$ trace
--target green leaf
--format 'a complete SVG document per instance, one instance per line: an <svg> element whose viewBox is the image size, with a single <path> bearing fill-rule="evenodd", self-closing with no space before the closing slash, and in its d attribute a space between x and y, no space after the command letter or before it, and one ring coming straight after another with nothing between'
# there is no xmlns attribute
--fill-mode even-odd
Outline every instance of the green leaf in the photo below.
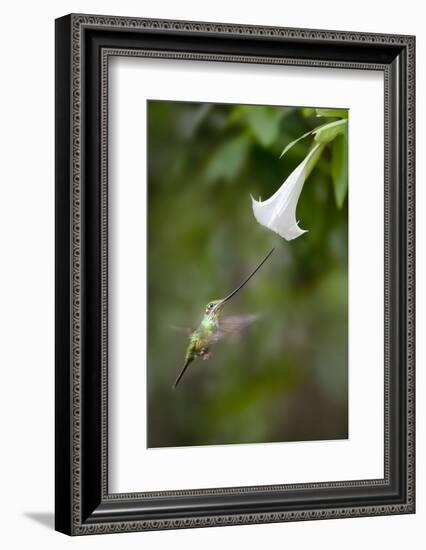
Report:
<svg viewBox="0 0 426 550"><path fill-rule="evenodd" d="M318 161L321 156L322 152L324 148L324 145L321 145L312 156L308 162L305 169L306 178L309 176Z"/></svg>
<svg viewBox="0 0 426 550"><path fill-rule="evenodd" d="M343 119L323 125L314 130L315 137L315 141L319 143L326 144L330 143L333 140L339 135L344 133L347 127L347 120Z"/></svg>
<svg viewBox="0 0 426 550"><path fill-rule="evenodd" d="M342 208L348 189L348 151L347 142L344 135L340 134L334 140L332 144L331 161L331 172L333 183L335 199L338 208Z"/></svg>
<svg viewBox="0 0 426 550"><path fill-rule="evenodd" d="M319 117L332 117L336 118L347 119L348 118L349 110L347 109L316 109L316 116Z"/></svg>
<svg viewBox="0 0 426 550"><path fill-rule="evenodd" d="M202 122L205 120L212 108L212 104L206 103L201 103L197 109L193 109L183 117L181 130L183 138L188 141L193 138Z"/></svg>
<svg viewBox="0 0 426 550"><path fill-rule="evenodd" d="M212 183L220 179L230 181L235 178L241 169L246 157L249 148L250 142L247 136L243 135L226 142L217 149L208 163L206 169L206 177L208 181Z"/></svg>
<svg viewBox="0 0 426 550"><path fill-rule="evenodd" d="M310 135L315 135L315 141L324 145L329 143L338 135L345 133L347 126L347 120L340 120L321 125L297 138L288 144L281 153L280 158L287 152L297 143Z"/></svg>
<svg viewBox="0 0 426 550"><path fill-rule="evenodd" d="M297 143L310 135L315 131L313 130L306 133L295 140L294 140L287 145L284 149L280 155L280 158Z"/></svg>
<svg viewBox="0 0 426 550"><path fill-rule="evenodd" d="M309 107L304 107L300 109L304 118L308 118L312 116L316 115L316 113L317 109Z"/></svg>
<svg viewBox="0 0 426 550"><path fill-rule="evenodd" d="M284 113L284 111L266 106L249 106L245 114L248 123L257 141L264 147L270 146L278 137L280 123Z"/></svg>

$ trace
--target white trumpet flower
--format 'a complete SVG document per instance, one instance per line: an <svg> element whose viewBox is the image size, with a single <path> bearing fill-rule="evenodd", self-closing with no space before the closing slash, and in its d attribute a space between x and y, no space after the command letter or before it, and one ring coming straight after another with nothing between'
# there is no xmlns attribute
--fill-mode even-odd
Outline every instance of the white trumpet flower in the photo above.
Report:
<svg viewBox="0 0 426 550"><path fill-rule="evenodd" d="M305 158L286 179L278 190L268 199L264 201L258 201L251 197L254 216L259 223L275 232L288 241L292 240L302 235L307 231L300 228L296 216L296 207L305 181L322 151L323 145L318 143L309 152Z"/></svg>

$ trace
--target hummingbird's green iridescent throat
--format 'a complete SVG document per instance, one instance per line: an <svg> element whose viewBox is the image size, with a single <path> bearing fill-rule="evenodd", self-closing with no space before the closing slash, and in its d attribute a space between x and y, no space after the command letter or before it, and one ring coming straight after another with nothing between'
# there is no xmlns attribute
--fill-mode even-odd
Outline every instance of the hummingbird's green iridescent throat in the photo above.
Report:
<svg viewBox="0 0 426 550"><path fill-rule="evenodd" d="M224 336L238 334L243 329L256 320L257 316L253 315L236 316L221 318L222 307L243 288L262 266L275 250L273 248L260 263L241 284L224 298L219 300L215 300L208 303L199 327L194 331L190 335L184 364L175 381L173 387L175 390L190 363L197 357L207 360L210 355L211 346Z"/></svg>

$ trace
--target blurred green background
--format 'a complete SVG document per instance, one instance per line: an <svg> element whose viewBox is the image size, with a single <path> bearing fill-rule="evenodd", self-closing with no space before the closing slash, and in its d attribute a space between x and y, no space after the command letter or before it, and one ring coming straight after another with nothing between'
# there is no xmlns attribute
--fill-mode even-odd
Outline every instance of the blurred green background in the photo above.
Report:
<svg viewBox="0 0 426 550"><path fill-rule="evenodd" d="M268 199L307 153L312 143L312 137L301 140L280 159L280 154L286 145L321 123L335 120L318 118L319 112L312 108L299 108L158 101L148 101L148 447L275 442L348 438L348 211L346 193L337 193L333 181L336 159L331 146L327 146L304 186L296 213L301 227L310 231L290 243L258 224L253 216L250 196ZM209 300L222 298L247 276L274 245L275 253L250 282L225 308L224 314L259 313L262 317L239 339L217 343L208 361L194 360L175 392L171 385L183 364L188 336L176 327L197 327Z"/></svg>

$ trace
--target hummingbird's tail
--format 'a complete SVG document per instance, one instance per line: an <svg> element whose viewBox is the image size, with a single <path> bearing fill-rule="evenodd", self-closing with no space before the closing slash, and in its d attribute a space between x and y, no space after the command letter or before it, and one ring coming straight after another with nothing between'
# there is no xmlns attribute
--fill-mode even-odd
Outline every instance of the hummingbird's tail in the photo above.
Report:
<svg viewBox="0 0 426 550"><path fill-rule="evenodd" d="M188 357L187 357L184 365L182 369L176 379L173 385L173 389L177 389L176 388L184 374L187 368L194 358L190 356Z"/></svg>

